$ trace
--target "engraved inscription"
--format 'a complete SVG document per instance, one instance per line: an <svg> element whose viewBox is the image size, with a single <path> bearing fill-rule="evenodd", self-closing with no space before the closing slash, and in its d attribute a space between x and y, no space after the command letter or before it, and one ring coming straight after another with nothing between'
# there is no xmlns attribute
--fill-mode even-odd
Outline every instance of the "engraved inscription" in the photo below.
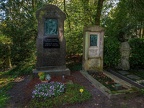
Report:
<svg viewBox="0 0 144 108"><path fill-rule="evenodd" d="M43 48L60 48L59 39L57 38L45 38L43 41Z"/></svg>
<svg viewBox="0 0 144 108"><path fill-rule="evenodd" d="M89 57L98 57L98 49L93 48L89 48Z"/></svg>

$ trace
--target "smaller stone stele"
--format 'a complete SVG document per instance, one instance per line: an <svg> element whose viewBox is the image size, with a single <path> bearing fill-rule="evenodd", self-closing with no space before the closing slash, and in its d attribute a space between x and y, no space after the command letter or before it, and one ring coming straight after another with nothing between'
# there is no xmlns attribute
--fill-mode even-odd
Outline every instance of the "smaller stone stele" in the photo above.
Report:
<svg viewBox="0 0 144 108"><path fill-rule="evenodd" d="M104 29L102 27L98 26L89 26L91 27L86 27L84 30L84 39L83 46L84 44L83 51L83 70L87 71L91 70L98 71L102 71L103 69L103 53L104 37Z"/></svg>
<svg viewBox="0 0 144 108"><path fill-rule="evenodd" d="M130 68L129 60L130 54L130 49L131 49L129 44L126 40L126 42L122 42L120 46L120 50L121 56L120 62L118 68L122 69L123 70L129 70Z"/></svg>
<svg viewBox="0 0 144 108"><path fill-rule="evenodd" d="M66 54L66 41L64 35L64 21L66 18L66 17L65 13L61 11L58 7L54 5L48 4L43 7L36 12L36 17L38 21L38 34L36 42L37 50L37 58L36 69L32 72L36 73L41 72L45 72L51 75L70 75L70 71L67 67L66 69L66 62L65 58Z"/></svg>

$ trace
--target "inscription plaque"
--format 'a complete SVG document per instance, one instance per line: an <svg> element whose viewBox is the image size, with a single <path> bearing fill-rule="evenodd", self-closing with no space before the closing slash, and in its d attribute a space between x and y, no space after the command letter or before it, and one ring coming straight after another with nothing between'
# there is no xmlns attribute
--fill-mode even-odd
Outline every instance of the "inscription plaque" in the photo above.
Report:
<svg viewBox="0 0 144 108"><path fill-rule="evenodd" d="M97 34L90 34L90 46L97 46L97 38L98 38Z"/></svg>
<svg viewBox="0 0 144 108"><path fill-rule="evenodd" d="M58 35L58 20L56 19L46 19L44 25L44 35Z"/></svg>
<svg viewBox="0 0 144 108"><path fill-rule="evenodd" d="M59 39L57 38L45 38L43 41L43 48L60 48Z"/></svg>

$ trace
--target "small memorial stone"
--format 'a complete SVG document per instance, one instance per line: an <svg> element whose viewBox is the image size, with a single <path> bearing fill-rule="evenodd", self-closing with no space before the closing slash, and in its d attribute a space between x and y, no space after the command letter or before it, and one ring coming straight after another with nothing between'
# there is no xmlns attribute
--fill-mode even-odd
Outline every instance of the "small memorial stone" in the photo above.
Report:
<svg viewBox="0 0 144 108"><path fill-rule="evenodd" d="M87 71L91 70L98 71L102 71L103 69L103 55L104 39L104 28L103 28L99 26L88 26L90 27L85 27L84 29L84 33L83 37L84 41L83 43L84 43L83 47L84 45L83 52L83 65L82 63L83 70Z"/></svg>
<svg viewBox="0 0 144 108"><path fill-rule="evenodd" d="M135 80L140 80L140 77L139 77L135 75L127 75L128 78Z"/></svg>
<svg viewBox="0 0 144 108"><path fill-rule="evenodd" d="M131 74L129 72L125 71L118 71L119 73L123 75L126 75Z"/></svg>

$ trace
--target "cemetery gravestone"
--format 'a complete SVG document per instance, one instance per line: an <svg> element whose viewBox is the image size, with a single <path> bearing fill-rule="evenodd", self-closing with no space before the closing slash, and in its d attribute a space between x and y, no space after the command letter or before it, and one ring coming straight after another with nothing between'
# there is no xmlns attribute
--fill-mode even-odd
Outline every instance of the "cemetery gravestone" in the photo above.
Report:
<svg viewBox="0 0 144 108"><path fill-rule="evenodd" d="M123 70L129 70L130 68L129 60L130 52L130 46L128 42L126 41L127 42L122 42L120 47L121 57L121 63L119 64L120 66L119 67Z"/></svg>
<svg viewBox="0 0 144 108"><path fill-rule="evenodd" d="M46 72L50 74L59 75L64 75L62 74L70 75L70 71L67 67L66 69L66 62L65 58L66 54L66 41L64 35L64 21L66 18L65 13L62 12L57 6L49 4L40 9L36 12L36 17L38 21L38 34L36 42L37 50L37 59L36 68L34 71L34 73L42 72Z"/></svg>
<svg viewBox="0 0 144 108"><path fill-rule="evenodd" d="M83 70L87 71L90 70L96 70L100 71L103 70L103 53L104 37L104 29L102 27L98 26L93 26L89 27L86 27L84 30L84 40L83 55Z"/></svg>

